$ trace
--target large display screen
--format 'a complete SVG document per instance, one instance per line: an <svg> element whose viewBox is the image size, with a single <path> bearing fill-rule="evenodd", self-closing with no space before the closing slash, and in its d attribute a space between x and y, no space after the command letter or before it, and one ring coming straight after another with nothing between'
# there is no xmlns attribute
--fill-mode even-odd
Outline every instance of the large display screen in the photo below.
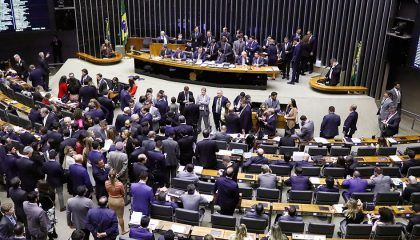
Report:
<svg viewBox="0 0 420 240"><path fill-rule="evenodd" d="M48 4L48 0L0 0L0 33L7 32L15 32L32 31L45 30L49 29L49 19Z"/></svg>

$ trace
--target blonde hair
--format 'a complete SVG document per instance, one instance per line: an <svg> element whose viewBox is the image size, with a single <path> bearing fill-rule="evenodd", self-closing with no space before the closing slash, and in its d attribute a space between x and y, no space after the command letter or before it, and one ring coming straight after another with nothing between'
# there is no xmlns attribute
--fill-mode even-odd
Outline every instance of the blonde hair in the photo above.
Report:
<svg viewBox="0 0 420 240"><path fill-rule="evenodd" d="M276 223L271 227L269 239L272 240L286 240L288 239L286 235L284 234L283 233L280 226Z"/></svg>
<svg viewBox="0 0 420 240"><path fill-rule="evenodd" d="M347 208L347 209L343 211L344 216L348 218L355 219L358 212L359 214L360 210L359 204L357 200L351 198L345 205Z"/></svg>
<svg viewBox="0 0 420 240"><path fill-rule="evenodd" d="M236 229L235 240L241 240L245 239L246 236L247 238L247 228L245 224L240 224Z"/></svg>
<svg viewBox="0 0 420 240"><path fill-rule="evenodd" d="M115 182L117 181L116 176L116 171L113 169L109 172L108 177L112 185L115 186Z"/></svg>

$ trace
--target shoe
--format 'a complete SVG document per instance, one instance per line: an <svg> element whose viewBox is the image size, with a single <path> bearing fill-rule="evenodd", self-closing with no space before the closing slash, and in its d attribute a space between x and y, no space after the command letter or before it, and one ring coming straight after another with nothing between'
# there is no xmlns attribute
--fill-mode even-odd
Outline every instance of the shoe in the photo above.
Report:
<svg viewBox="0 0 420 240"><path fill-rule="evenodd" d="M313 72L314 71L309 71L309 74L312 74Z"/></svg>
<svg viewBox="0 0 420 240"><path fill-rule="evenodd" d="M286 77L287 76L283 76L282 79L285 79Z"/></svg>
<svg viewBox="0 0 420 240"><path fill-rule="evenodd" d="M305 76L306 74L305 73L301 73L300 75Z"/></svg>
<svg viewBox="0 0 420 240"><path fill-rule="evenodd" d="M286 83L289 84L294 85L294 82L290 81Z"/></svg>
<svg viewBox="0 0 420 240"><path fill-rule="evenodd" d="M287 76L286 79L289 80L289 76Z"/></svg>
<svg viewBox="0 0 420 240"><path fill-rule="evenodd" d="M60 208L60 212L62 212L66 211L66 207L62 207L64 208Z"/></svg>

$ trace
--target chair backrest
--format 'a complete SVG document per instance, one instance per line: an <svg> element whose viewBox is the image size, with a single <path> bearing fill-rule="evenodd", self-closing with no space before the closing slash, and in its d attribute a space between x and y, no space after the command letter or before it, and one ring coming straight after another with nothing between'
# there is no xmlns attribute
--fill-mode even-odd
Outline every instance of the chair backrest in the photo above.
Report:
<svg viewBox="0 0 420 240"><path fill-rule="evenodd" d="M283 166L271 165L270 167L272 171L272 173L278 176L290 176L291 172L291 170L289 166Z"/></svg>
<svg viewBox="0 0 420 240"><path fill-rule="evenodd" d="M0 110L0 119L6 122L8 122L7 114L6 114L5 110L1 109Z"/></svg>
<svg viewBox="0 0 420 240"><path fill-rule="evenodd" d="M195 183L191 180L187 180L179 178L173 178L171 181L171 183L172 187L178 189L186 191L187 190L187 186L192 183Z"/></svg>
<svg viewBox="0 0 420 240"><path fill-rule="evenodd" d="M380 147L377 152L377 155L380 156L385 156L396 155L397 149L397 147Z"/></svg>
<svg viewBox="0 0 420 240"><path fill-rule="evenodd" d="M190 225L197 226L199 225L200 217L199 212L197 211L188 210L180 208L176 208L175 211L175 220L176 222Z"/></svg>
<svg viewBox="0 0 420 240"><path fill-rule="evenodd" d="M357 151L357 156L375 156L376 154L376 148L372 147L359 147Z"/></svg>
<svg viewBox="0 0 420 240"><path fill-rule="evenodd" d="M249 173L258 174L262 172L261 167L263 165L259 164L252 164L245 169L247 173Z"/></svg>
<svg viewBox="0 0 420 240"><path fill-rule="evenodd" d="M257 188L257 193L256 200L261 201L279 202L281 191L278 189L258 188Z"/></svg>
<svg viewBox="0 0 420 240"><path fill-rule="evenodd" d="M406 150L411 150L415 152L415 154L420 154L420 146L410 146L412 147L407 147Z"/></svg>
<svg viewBox="0 0 420 240"><path fill-rule="evenodd" d="M375 194L376 193L364 192L354 192L356 193L352 193L351 198L355 199L355 200L359 199L363 202L373 202Z"/></svg>
<svg viewBox="0 0 420 240"><path fill-rule="evenodd" d="M143 48L149 48L151 41L152 43L152 38L150 37L145 37L143 41Z"/></svg>
<svg viewBox="0 0 420 240"><path fill-rule="evenodd" d="M215 228L226 229L231 230L235 230L236 224L236 217L227 215L217 214L213 214L211 215L211 219L212 227Z"/></svg>
<svg viewBox="0 0 420 240"><path fill-rule="evenodd" d="M312 202L313 192L311 191L293 190L292 189L289 193L289 197L288 202L296 203L300 203L311 204Z"/></svg>
<svg viewBox="0 0 420 240"><path fill-rule="evenodd" d="M32 122L24 118L19 117L18 120L19 122L18 126L19 126L26 129L30 129L32 126Z"/></svg>
<svg viewBox="0 0 420 240"><path fill-rule="evenodd" d="M411 167L408 169L407 176L411 176L420 177L420 166L414 166L416 167Z"/></svg>
<svg viewBox="0 0 420 240"><path fill-rule="evenodd" d="M326 156L328 153L328 149L323 147L309 147L308 150L308 154L311 156Z"/></svg>
<svg viewBox="0 0 420 240"><path fill-rule="evenodd" d="M13 114L7 114L7 117L9 121L9 123L14 125L19 126L19 117Z"/></svg>
<svg viewBox="0 0 420 240"><path fill-rule="evenodd" d="M400 178L401 176L400 168L398 167L382 167L384 177L385 176L390 176L392 178Z"/></svg>
<svg viewBox="0 0 420 240"><path fill-rule="evenodd" d="M24 103L25 99L24 101L25 96L21 93L19 92L15 92L15 100L20 103L24 104Z"/></svg>
<svg viewBox="0 0 420 240"><path fill-rule="evenodd" d="M420 192L414 192L416 193L412 193L410 197L410 203L412 204L416 204L420 203Z"/></svg>
<svg viewBox="0 0 420 240"><path fill-rule="evenodd" d="M279 223L281 230L282 228L283 233L287 235L291 235L293 233L302 233L304 232L305 224L304 222L300 222L290 221L280 220Z"/></svg>
<svg viewBox="0 0 420 240"><path fill-rule="evenodd" d="M363 178L368 178L373 175L374 171L374 167L357 167L354 169L360 173L360 177Z"/></svg>
<svg viewBox="0 0 420 240"><path fill-rule="evenodd" d="M33 106L34 108L34 101L32 97L27 97L29 96L24 95L24 98L21 100L23 100L23 104L27 106L32 108Z"/></svg>
<svg viewBox="0 0 420 240"><path fill-rule="evenodd" d="M166 206L154 204L151 204L151 217L154 218L169 221L173 221L173 213L174 209L170 206Z"/></svg>
<svg viewBox="0 0 420 240"><path fill-rule="evenodd" d="M4 93L6 94L8 98L13 99L15 99L15 94L14 90L10 88L6 88Z"/></svg>
<svg viewBox="0 0 420 240"><path fill-rule="evenodd" d="M72 120L74 118L74 114L72 112L65 110L61 110L62 116L65 117L70 117Z"/></svg>
<svg viewBox="0 0 420 240"><path fill-rule="evenodd" d="M338 192L317 192L315 196L315 204L326 205L332 205L337 204L339 203L340 195Z"/></svg>
<svg viewBox="0 0 420 240"><path fill-rule="evenodd" d="M232 142L230 143L229 144L229 150L236 149L241 149L245 152L249 151L248 150L248 145L243 143L240 143Z"/></svg>
<svg viewBox="0 0 420 240"><path fill-rule="evenodd" d="M412 238L417 239L418 236L419 238L420 234L420 224L415 224L413 227L411 234Z"/></svg>
<svg viewBox="0 0 420 240"><path fill-rule="evenodd" d="M241 186L239 188L239 192L241 195L242 199L252 199L253 195L253 191L251 187L247 187Z"/></svg>
<svg viewBox="0 0 420 240"><path fill-rule="evenodd" d="M376 200L375 198L376 205L398 205L398 203L400 200L400 193L398 192L385 192L383 193L377 193L376 196Z"/></svg>
<svg viewBox="0 0 420 240"><path fill-rule="evenodd" d="M376 228L374 236L373 240L374 239L398 239L400 238L402 234L403 226L398 224L394 224L396 225L377 225Z"/></svg>
<svg viewBox="0 0 420 240"><path fill-rule="evenodd" d="M262 145L258 146L264 150L264 153L269 154L277 154L278 147L276 146L278 145L266 145L260 144Z"/></svg>
<svg viewBox="0 0 420 240"><path fill-rule="evenodd" d="M345 177L346 173L344 168L330 167L325 167L323 171L323 176L326 177L330 176L336 178L341 178Z"/></svg>
<svg viewBox="0 0 420 240"><path fill-rule="evenodd" d="M217 169L225 169L225 167L223 163L223 160L221 160L217 159Z"/></svg>
<svg viewBox="0 0 420 240"><path fill-rule="evenodd" d="M372 226L371 224L348 224L346 227L346 231L345 238L348 239L360 239L364 238L368 239L369 238L371 234Z"/></svg>
<svg viewBox="0 0 420 240"><path fill-rule="evenodd" d="M197 184L197 188L200 193L212 195L214 193L214 189L215 183L200 181Z"/></svg>
<svg viewBox="0 0 420 240"><path fill-rule="evenodd" d="M252 218L242 217L240 220L240 224L245 224L247 227L248 232L260 234L262 234L264 233L266 228L267 228L268 223L266 220L260 219L256 219Z"/></svg>
<svg viewBox="0 0 420 240"><path fill-rule="evenodd" d="M305 176L309 176L318 177L320 176L321 168L319 167L302 167L302 175Z"/></svg>
<svg viewBox="0 0 420 240"><path fill-rule="evenodd" d="M330 155L333 156L346 156L350 154L351 148L344 147L340 147L332 146L330 150Z"/></svg>
<svg viewBox="0 0 420 240"><path fill-rule="evenodd" d="M222 150L226 150L228 146L228 143L225 141L221 141L217 140L215 141L218 147L218 149Z"/></svg>
<svg viewBox="0 0 420 240"><path fill-rule="evenodd" d="M316 223L312 223L310 222L308 226L308 228L307 233L312 234L326 235L328 238L332 238L334 233L335 225L335 224Z"/></svg>
<svg viewBox="0 0 420 240"><path fill-rule="evenodd" d="M279 148L279 154L284 155L286 153L291 153L289 154L293 155L293 152L299 152L299 147L282 146L281 146Z"/></svg>

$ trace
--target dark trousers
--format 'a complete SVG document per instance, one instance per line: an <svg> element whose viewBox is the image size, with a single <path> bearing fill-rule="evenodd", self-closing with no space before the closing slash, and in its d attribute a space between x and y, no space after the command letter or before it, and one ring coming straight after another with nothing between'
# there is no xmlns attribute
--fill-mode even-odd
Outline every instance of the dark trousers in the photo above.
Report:
<svg viewBox="0 0 420 240"><path fill-rule="evenodd" d="M53 53L54 63L63 63L62 52L60 51L55 52L55 50Z"/></svg>
<svg viewBox="0 0 420 240"><path fill-rule="evenodd" d="M309 57L308 70L309 72L313 72L313 66L316 61L316 57L317 56L313 55Z"/></svg>
<svg viewBox="0 0 420 240"><path fill-rule="evenodd" d="M292 65L292 77L291 82L297 83L299 82L300 66L300 62L293 62Z"/></svg>
<svg viewBox="0 0 420 240"><path fill-rule="evenodd" d="M45 74L44 76L43 74L44 82L45 85L43 86L45 91L48 91L49 87L49 74Z"/></svg>
<svg viewBox="0 0 420 240"><path fill-rule="evenodd" d="M282 65L282 69L281 67L283 73L283 77L289 77L290 73L290 61L284 61Z"/></svg>
<svg viewBox="0 0 420 240"><path fill-rule="evenodd" d="M215 125L216 130L219 131L220 131L220 122L221 114L219 113L213 112L213 117Z"/></svg>

